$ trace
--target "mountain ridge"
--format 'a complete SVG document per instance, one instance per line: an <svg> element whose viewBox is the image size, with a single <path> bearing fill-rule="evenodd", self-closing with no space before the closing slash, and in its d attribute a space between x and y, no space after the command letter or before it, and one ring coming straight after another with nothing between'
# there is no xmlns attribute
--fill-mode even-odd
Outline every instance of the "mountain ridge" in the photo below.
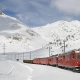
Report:
<svg viewBox="0 0 80 80"><path fill-rule="evenodd" d="M42 40L43 40L40 35L25 25L21 22L15 18L8 16L4 14L5 15L0 15L0 24L1 22L0 27L0 37L1 41L0 42L1 46L3 46L4 42L8 48L9 47L7 51L7 49L6 48L6 52L10 51L8 52L13 51L11 52L15 51L19 52L21 49L21 52L35 50L35 49L40 47L37 46L33 46L37 43L36 42L38 43L38 41L41 48L42 44L41 46L40 41L37 40L39 39L36 39L37 37ZM9 48L10 44L11 45L13 49L9 50L10 46ZM18 49L18 47L19 47L18 51L16 48L15 50L16 44ZM14 44L15 46L15 47L13 46ZM1 50L2 52L2 49Z"/></svg>
<svg viewBox="0 0 80 80"><path fill-rule="evenodd" d="M0 45L3 46L4 42L7 47L6 50L6 52L27 52L35 50L41 48L45 47L46 50L46 47L52 46L53 48L53 50L57 48L61 48L59 47L63 46L63 42L65 39L67 47L69 47L75 44L79 43L80 37L79 38L80 34L80 21L75 20L70 22L61 20L62 21L53 22L55 23L48 24L44 26L37 27L31 28L25 25L21 22L15 18L8 16L4 14L2 15L0 15ZM2 47L0 47L1 51L2 53L3 51Z"/></svg>

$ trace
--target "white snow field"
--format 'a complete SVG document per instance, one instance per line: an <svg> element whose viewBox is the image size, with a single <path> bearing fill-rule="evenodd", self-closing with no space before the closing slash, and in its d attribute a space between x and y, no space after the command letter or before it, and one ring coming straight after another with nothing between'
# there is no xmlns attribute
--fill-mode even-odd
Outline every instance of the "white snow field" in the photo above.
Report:
<svg viewBox="0 0 80 80"><path fill-rule="evenodd" d="M0 61L0 80L80 80L80 73L76 73L68 70L61 69L59 68L46 65L42 65L32 64L23 63L14 61L9 61L3 60L5 61Z"/></svg>
<svg viewBox="0 0 80 80"><path fill-rule="evenodd" d="M7 61L3 60L5 61L0 61L0 80L31 80L30 77L31 79L31 74L33 70L29 67L28 66L21 63L20 63L13 61Z"/></svg>
<svg viewBox="0 0 80 80"><path fill-rule="evenodd" d="M32 76L32 80L80 80L80 73L76 73L68 70L61 69L59 68L46 65L42 65L30 64L26 64L33 69Z"/></svg>

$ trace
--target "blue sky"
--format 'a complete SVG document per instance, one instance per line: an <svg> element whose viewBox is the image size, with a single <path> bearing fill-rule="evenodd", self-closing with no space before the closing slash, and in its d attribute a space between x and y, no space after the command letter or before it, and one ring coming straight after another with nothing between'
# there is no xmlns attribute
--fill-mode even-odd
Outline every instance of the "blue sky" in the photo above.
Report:
<svg viewBox="0 0 80 80"><path fill-rule="evenodd" d="M71 21L72 20L80 20L80 0L0 0L0 10L2 10L5 14L15 17L21 21L25 24L31 27L41 26L45 25L49 23L52 23L56 21L63 20Z"/></svg>

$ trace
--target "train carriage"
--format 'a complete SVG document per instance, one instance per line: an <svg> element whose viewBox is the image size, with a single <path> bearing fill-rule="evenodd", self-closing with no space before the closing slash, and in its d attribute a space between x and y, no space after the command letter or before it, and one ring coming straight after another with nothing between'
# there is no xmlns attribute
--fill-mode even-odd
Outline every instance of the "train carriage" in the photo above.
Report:
<svg viewBox="0 0 80 80"><path fill-rule="evenodd" d="M71 52L70 52L66 54L65 55L65 64L66 62L65 67L66 67L70 68L74 70L80 71L80 51L76 50Z"/></svg>
<svg viewBox="0 0 80 80"><path fill-rule="evenodd" d="M58 59L58 65L59 67L63 67L64 69L65 65L65 54L59 54Z"/></svg>
<svg viewBox="0 0 80 80"><path fill-rule="evenodd" d="M24 63L33 63L33 60L23 60Z"/></svg>
<svg viewBox="0 0 80 80"><path fill-rule="evenodd" d="M41 64L41 63L40 59L42 58L35 58L34 60L33 58L33 63L36 64Z"/></svg>
<svg viewBox="0 0 80 80"><path fill-rule="evenodd" d="M49 65L50 58L48 57L44 57L46 58L42 58L40 59L41 63L41 64L48 65Z"/></svg>
<svg viewBox="0 0 80 80"><path fill-rule="evenodd" d="M50 56L50 58L49 65L56 66L57 66L58 62L58 55L54 55Z"/></svg>

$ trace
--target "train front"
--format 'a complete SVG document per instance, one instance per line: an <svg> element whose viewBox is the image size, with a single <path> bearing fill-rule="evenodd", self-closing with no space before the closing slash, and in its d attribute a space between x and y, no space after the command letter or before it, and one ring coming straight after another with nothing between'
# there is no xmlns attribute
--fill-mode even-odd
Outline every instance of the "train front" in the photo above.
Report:
<svg viewBox="0 0 80 80"><path fill-rule="evenodd" d="M75 65L73 66L75 66L73 70L79 72L80 72L80 51L75 51Z"/></svg>

